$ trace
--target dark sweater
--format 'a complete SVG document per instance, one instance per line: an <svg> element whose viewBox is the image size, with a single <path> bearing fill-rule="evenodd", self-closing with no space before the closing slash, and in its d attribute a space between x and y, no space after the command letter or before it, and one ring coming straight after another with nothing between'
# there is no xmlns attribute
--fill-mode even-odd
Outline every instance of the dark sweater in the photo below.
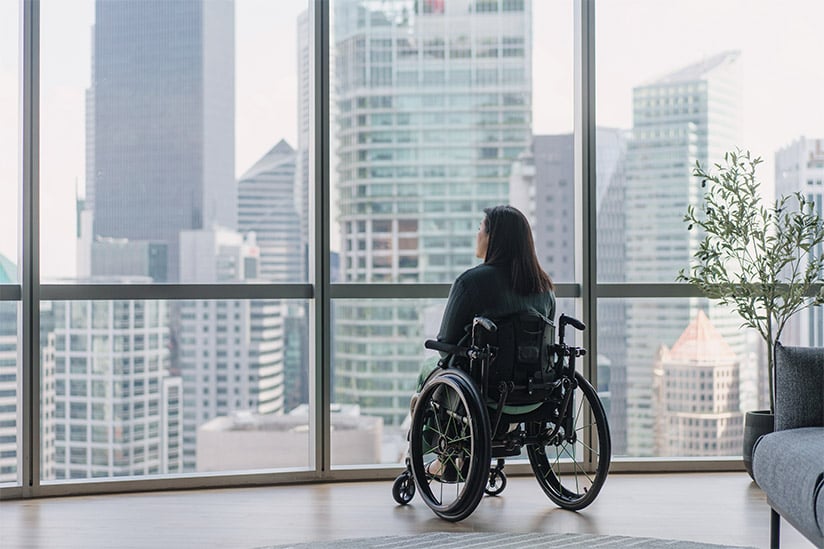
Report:
<svg viewBox="0 0 824 549"><path fill-rule="evenodd" d="M452 285L437 339L445 343L458 344L466 332L466 327L471 324L474 316L485 316L493 319L524 311L536 311L554 321L555 309L555 294L551 291L541 294L519 295L513 290L509 272L504 267L481 264L462 273Z"/></svg>

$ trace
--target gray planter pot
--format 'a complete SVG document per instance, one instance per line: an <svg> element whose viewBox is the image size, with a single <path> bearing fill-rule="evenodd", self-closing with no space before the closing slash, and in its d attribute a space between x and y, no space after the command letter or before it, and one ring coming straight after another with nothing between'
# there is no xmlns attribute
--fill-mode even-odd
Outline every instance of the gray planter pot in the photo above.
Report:
<svg viewBox="0 0 824 549"><path fill-rule="evenodd" d="M743 446L743 459L745 467L750 477L754 480L752 466L752 454L755 443L760 436L770 433L774 431L774 413L769 410L748 411L745 415Z"/></svg>

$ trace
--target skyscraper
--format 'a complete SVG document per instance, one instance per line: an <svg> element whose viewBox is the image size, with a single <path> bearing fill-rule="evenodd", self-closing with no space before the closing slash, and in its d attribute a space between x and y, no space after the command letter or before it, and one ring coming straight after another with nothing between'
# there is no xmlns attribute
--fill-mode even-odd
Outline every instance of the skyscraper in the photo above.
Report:
<svg viewBox="0 0 824 549"><path fill-rule="evenodd" d="M87 162L86 207L93 210L93 236L166 243L168 258L167 282L178 282L179 232L185 229L200 229L216 223L235 229L237 212L234 173L234 3L226 0L182 0L171 2L152 0L110 2L96 0L92 55L92 82L87 94Z"/></svg>
<svg viewBox="0 0 824 549"><path fill-rule="evenodd" d="M53 315L54 372L55 478L60 479L144 475L182 472L180 413L178 409L180 378L168 376L168 319L165 302L149 300L119 300L115 301L74 301L53 303L49 315ZM145 278L113 281L117 283L146 282Z"/></svg>
<svg viewBox="0 0 824 549"><path fill-rule="evenodd" d="M520 156L518 167L514 168L510 180L510 203L526 214L534 232L536 253L542 266L555 282L572 282L575 278L574 187L574 143L572 134L556 135L537 135L533 137L531 151ZM527 173L516 174L526 168Z"/></svg>
<svg viewBox="0 0 824 549"><path fill-rule="evenodd" d="M699 310L696 316L671 348L661 346L654 368L653 403L656 426L656 455L669 457L690 456L730 456L740 452L743 435L743 415L740 409L739 394L739 365L737 355L711 323L703 311Z"/></svg>
<svg viewBox="0 0 824 549"><path fill-rule="evenodd" d="M281 140L240 177L238 184L238 228L241 233L254 232L256 243L260 253L258 279L274 282L304 282L306 278L300 213L298 209L299 196L295 193L296 161L296 152L286 141Z"/></svg>
<svg viewBox="0 0 824 549"><path fill-rule="evenodd" d="M456 0L448 2L421 0L378 3L360 0L342 0L335 3L334 29L337 166L342 277L344 282L451 282L461 271L475 264L474 237L484 207L508 202L510 169L520 154L529 149L531 137L531 2ZM427 312L419 300L337 303L334 366L336 402L361 404L362 413L380 415L388 425L398 425L408 413L409 397L414 388L422 356L421 341L436 331L424 319L440 315Z"/></svg>
<svg viewBox="0 0 824 549"><path fill-rule="evenodd" d="M801 137L775 153L775 183L777 196L799 192L808 200L814 202L817 215L824 217L824 139L810 139ZM781 338L784 344L820 347L824 346L824 307L808 307L799 312L789 321ZM824 249L820 246L809 253L815 257L819 257L824 253Z"/></svg>
<svg viewBox="0 0 824 549"><path fill-rule="evenodd" d="M196 466L197 428L218 416L225 416L236 410L248 410L264 414L282 413L284 406L284 346L283 305L277 300L230 300L210 301L180 301L178 341L179 354L177 364L183 379L183 454L185 471L194 471ZM215 228L208 230L184 231L181 236L181 282L186 284L247 282L257 280L259 251L253 239L226 229Z"/></svg>
<svg viewBox="0 0 824 549"><path fill-rule="evenodd" d="M573 134L534 136L531 151L523 153L513 167L510 177L510 203L523 211L528 217L533 228L537 252L541 264L556 282L571 282L575 280L574 165ZM607 128L597 128L596 144L598 277L600 281L616 282L624 280L624 205L626 142L626 131ZM613 446L616 453L624 453L626 445L626 335L624 303L606 299L599 302L598 345L598 392L609 416ZM575 314L575 302L571 299L558 299L557 313Z"/></svg>
<svg viewBox="0 0 824 549"><path fill-rule="evenodd" d="M631 282L674 282L679 270L688 266L692 255L697 248L699 236L693 231L688 231L682 220L688 205L701 201L700 183L690 173L697 160L703 165L721 160L724 152L735 146L740 128L740 61L738 52L724 52L635 88L633 94L633 129L627 155L625 209L625 237L626 281ZM698 299L676 299L670 300L636 299L627 302L627 452L634 456L651 456L654 451L654 424L652 410L652 371L656 353L660 345L675 341L702 305ZM721 334L741 333L734 318L713 308L709 314ZM727 340L737 353L745 352L741 337Z"/></svg>
<svg viewBox="0 0 824 549"><path fill-rule="evenodd" d="M304 175L308 186L308 175L299 169L301 158L305 160L308 150L296 151L282 139L241 177L238 184L239 228L243 233L254 233L259 253L259 279L271 282L302 282L307 280L305 221L308 211L300 209L300 203L306 195L298 191L304 183L298 179ZM284 342L284 406L287 411L308 401L308 313L305 301L284 300L283 336Z"/></svg>

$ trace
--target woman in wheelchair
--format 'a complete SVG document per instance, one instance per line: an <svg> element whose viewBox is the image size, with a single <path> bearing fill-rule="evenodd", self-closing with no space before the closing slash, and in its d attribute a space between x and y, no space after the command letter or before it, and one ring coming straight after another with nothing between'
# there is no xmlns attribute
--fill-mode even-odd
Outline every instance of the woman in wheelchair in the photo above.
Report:
<svg viewBox="0 0 824 549"><path fill-rule="evenodd" d="M595 391L574 369L575 358L586 351L565 345L562 332L566 323L582 330L584 324L562 315L559 325L559 343L554 343L555 294L552 281L539 265L529 224L522 212L510 206L487 208L476 237L476 255L483 263L462 273L452 285L436 341L428 341L426 347L440 351L440 356L423 365L416 394L412 397L407 468L393 484L393 497L400 505L410 502L417 488L425 502L439 517L455 522L472 514L484 494L497 495L505 488L504 457L520 455L524 446L535 475L547 495L560 506L577 510L591 503L604 481L610 459L609 436L605 414ZM491 467L491 458L497 458L497 466Z"/></svg>
<svg viewBox="0 0 824 549"><path fill-rule="evenodd" d="M555 306L554 284L540 266L535 250L531 229L525 216L514 207L503 205L484 209L485 217L481 222L476 237L476 257L485 260L481 264L462 273L452 284L436 341L458 345L468 342L471 335L470 331L474 317L500 318L524 311L536 312L550 319L554 318ZM437 368L437 361L429 361L424 366L419 377L418 392L422 388L426 380ZM452 358L445 352L441 352L442 358Z"/></svg>

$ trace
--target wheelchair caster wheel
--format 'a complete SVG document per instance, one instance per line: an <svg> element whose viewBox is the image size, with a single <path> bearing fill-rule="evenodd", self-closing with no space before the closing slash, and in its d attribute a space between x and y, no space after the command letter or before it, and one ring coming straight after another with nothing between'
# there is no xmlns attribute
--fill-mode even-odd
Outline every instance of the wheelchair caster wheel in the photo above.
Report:
<svg viewBox="0 0 824 549"><path fill-rule="evenodd" d="M503 471L499 471L494 468L490 469L490 475L486 486L484 490L485 493L490 496L496 496L503 492L507 484L507 477Z"/></svg>
<svg viewBox="0 0 824 549"><path fill-rule="evenodd" d="M409 471L405 471L394 480L392 494L395 501L401 505L406 505L412 500L415 494L415 485L412 476Z"/></svg>

